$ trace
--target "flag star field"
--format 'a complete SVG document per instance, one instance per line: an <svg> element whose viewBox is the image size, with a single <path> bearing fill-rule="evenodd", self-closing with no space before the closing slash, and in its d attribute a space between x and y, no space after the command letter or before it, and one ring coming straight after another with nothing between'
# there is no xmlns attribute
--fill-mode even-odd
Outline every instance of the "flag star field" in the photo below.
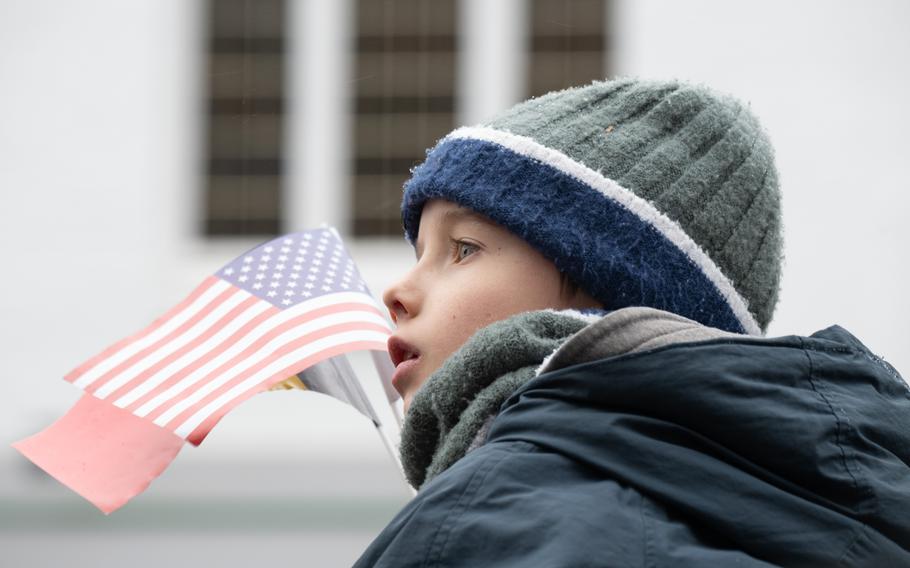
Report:
<svg viewBox="0 0 910 568"><path fill-rule="evenodd" d="M269 302L280 308L285 308L316 297L332 293L351 291L366 292L366 287L353 261L346 253L342 241L332 229L318 229L284 236L261 245L223 267L218 273L219 277L261 299Z"/></svg>

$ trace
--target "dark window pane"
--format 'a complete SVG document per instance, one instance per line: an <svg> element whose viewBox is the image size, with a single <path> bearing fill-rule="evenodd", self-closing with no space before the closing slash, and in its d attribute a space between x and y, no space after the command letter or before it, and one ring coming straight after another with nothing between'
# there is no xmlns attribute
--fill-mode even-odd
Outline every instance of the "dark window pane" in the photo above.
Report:
<svg viewBox="0 0 910 568"><path fill-rule="evenodd" d="M280 211L283 164L284 90L285 0L209 0L208 99L207 103L208 127L203 232L208 235L273 235L282 232Z"/></svg>
<svg viewBox="0 0 910 568"><path fill-rule="evenodd" d="M455 0L358 0L357 5L357 39L355 45L355 86L351 108L354 119L352 136L354 153L351 165L353 180L353 230L355 235L401 235L400 206L402 186L408 177L410 168L422 161L426 150L454 127L455 58L457 47Z"/></svg>
<svg viewBox="0 0 910 568"><path fill-rule="evenodd" d="M583 84L606 78L605 62L607 43L605 32L607 12L610 4L609 0L532 0L530 4L528 47L528 96L537 96L550 91Z"/></svg>

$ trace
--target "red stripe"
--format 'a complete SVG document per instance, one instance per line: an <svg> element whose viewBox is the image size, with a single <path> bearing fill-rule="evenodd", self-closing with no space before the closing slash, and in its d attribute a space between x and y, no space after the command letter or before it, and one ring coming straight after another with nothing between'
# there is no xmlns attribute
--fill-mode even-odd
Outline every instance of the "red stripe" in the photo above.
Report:
<svg viewBox="0 0 910 568"><path fill-rule="evenodd" d="M307 368L323 360L355 350L373 350L386 351L386 344L377 342L359 341L335 346L319 352L274 374L270 378L228 402L216 411L199 425L186 439L197 447L222 417L238 405L254 395L267 389L276 383L298 373Z"/></svg>
<svg viewBox="0 0 910 568"><path fill-rule="evenodd" d="M272 306L248 322L227 339L205 355L188 365L124 408L133 412L149 401L173 386L190 374L206 364L245 337L269 318L281 312L276 306Z"/></svg>
<svg viewBox="0 0 910 568"><path fill-rule="evenodd" d="M326 327L307 334L289 343L283 345L264 359L220 386L170 420L164 427L173 431L196 412L224 393L258 372L283 356L322 338L349 331L377 331L389 334L388 329L380 325L361 322L353 322ZM298 371L303 368L297 365Z"/></svg>
<svg viewBox="0 0 910 568"><path fill-rule="evenodd" d="M136 387L140 385L164 368L207 341L252 305L262 302L258 297L250 296L215 322L201 334L191 341L151 366L123 385L105 397L110 400L115 401ZM185 367L176 373L183 373ZM207 354L203 354L201 358L207 358Z"/></svg>
<svg viewBox="0 0 910 568"><path fill-rule="evenodd" d="M144 490L170 464L184 444L184 440L172 433L88 394L83 394L79 401L63 416L39 433L12 445L52 476L90 501L105 513L110 513Z"/></svg>
<svg viewBox="0 0 910 568"><path fill-rule="evenodd" d="M177 337L184 333L214 310L229 298L239 291L236 287L230 287L220 294L202 309L181 325L170 333L153 344L135 354L100 377L91 384L85 387L86 392L94 393L106 383L135 365L149 355L157 351Z"/></svg>
<svg viewBox="0 0 910 568"><path fill-rule="evenodd" d="M319 317L347 311L365 311L379 314L378 310L373 306L357 303L345 303L334 305L330 305L307 312L283 323L262 336L242 351L201 378L197 382L178 394L149 413L146 418L154 420L173 406L210 382L216 377L226 373L264 347L271 341L285 332ZM387 333L389 328L383 328Z"/></svg>
<svg viewBox="0 0 910 568"><path fill-rule="evenodd" d="M129 344L140 340L153 332L189 306L214 284L220 280L217 276L210 276L203 281L190 295L163 315L156 319L152 324L135 334L122 339L86 361L65 375L64 379L69 382L73 382L90 369L94 367L103 360L112 356Z"/></svg>

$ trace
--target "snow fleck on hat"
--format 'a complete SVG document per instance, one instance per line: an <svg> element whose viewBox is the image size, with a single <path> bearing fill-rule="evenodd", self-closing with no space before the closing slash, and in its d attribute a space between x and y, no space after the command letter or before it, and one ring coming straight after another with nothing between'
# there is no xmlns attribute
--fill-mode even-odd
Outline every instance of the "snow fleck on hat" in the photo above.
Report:
<svg viewBox="0 0 910 568"><path fill-rule="evenodd" d="M479 212L524 239L609 310L641 305L669 311L722 330L759 335L768 326L777 300L781 262L780 194L772 147L755 117L737 100L694 84L620 79L559 91L520 103L482 126L459 128L438 142L405 185L402 212L406 239L415 244L424 203L438 197Z"/></svg>

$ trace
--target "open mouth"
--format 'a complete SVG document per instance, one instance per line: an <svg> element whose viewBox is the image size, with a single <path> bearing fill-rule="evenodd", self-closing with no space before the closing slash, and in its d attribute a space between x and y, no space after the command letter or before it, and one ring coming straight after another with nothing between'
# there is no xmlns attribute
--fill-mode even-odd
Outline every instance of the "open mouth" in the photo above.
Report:
<svg viewBox="0 0 910 568"><path fill-rule="evenodd" d="M413 359L417 359L420 354L418 350L400 338L393 336L388 339L388 349L393 365L397 367L402 363Z"/></svg>

